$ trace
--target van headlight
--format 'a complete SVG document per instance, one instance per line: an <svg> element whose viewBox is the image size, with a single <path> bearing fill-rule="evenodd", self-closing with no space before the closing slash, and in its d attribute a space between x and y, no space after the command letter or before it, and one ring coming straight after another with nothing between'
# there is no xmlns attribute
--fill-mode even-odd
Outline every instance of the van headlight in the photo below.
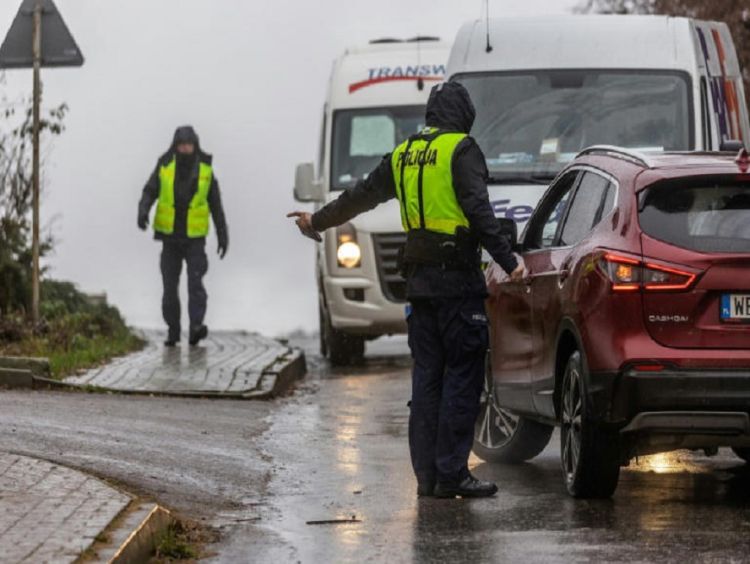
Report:
<svg viewBox="0 0 750 564"><path fill-rule="evenodd" d="M352 224L346 224L337 228L337 260L339 266L349 269L355 268L361 266L361 248L357 242L356 231Z"/></svg>

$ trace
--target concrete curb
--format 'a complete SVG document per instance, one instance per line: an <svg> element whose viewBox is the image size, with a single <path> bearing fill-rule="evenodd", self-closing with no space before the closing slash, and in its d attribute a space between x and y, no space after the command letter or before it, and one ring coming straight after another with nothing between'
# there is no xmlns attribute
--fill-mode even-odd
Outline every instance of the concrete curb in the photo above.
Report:
<svg viewBox="0 0 750 564"><path fill-rule="evenodd" d="M30 389L34 387L34 381L36 377L43 378L48 378L50 373L49 361L44 358L34 358L18 357L0 356L0 387L18 389Z"/></svg>
<svg viewBox="0 0 750 564"><path fill-rule="evenodd" d="M0 367L0 387L4 388L15 389L23 388L24 389L31 389L34 385L34 378L30 370Z"/></svg>
<svg viewBox="0 0 750 564"><path fill-rule="evenodd" d="M110 546L96 549L97 560L111 564L138 564L148 561L159 543L160 537L168 528L176 522L176 518L166 509L156 504L149 504L140 506L125 517L112 532Z"/></svg>
<svg viewBox="0 0 750 564"><path fill-rule="evenodd" d="M0 368L3 368L19 370L28 370L36 377L48 377L51 374L49 360L45 358L13 357L9 356L0 356Z"/></svg>

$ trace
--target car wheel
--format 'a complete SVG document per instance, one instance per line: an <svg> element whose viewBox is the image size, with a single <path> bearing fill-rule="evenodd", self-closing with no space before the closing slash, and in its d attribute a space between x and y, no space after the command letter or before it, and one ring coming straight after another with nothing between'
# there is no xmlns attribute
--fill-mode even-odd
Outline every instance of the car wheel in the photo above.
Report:
<svg viewBox="0 0 750 564"><path fill-rule="evenodd" d="M740 458L746 462L750 462L750 448L743 448L733 447L732 449L735 454Z"/></svg>
<svg viewBox="0 0 750 564"><path fill-rule="evenodd" d="M489 366L485 372L484 387L481 399L480 410L475 427L475 434L473 450L478 457L487 462L512 464L524 462L538 455L548 444L554 428L514 414L500 407L498 401L491 370Z"/></svg>
<svg viewBox="0 0 750 564"><path fill-rule="evenodd" d="M334 366L345 366L361 364L363 362L365 347L365 339L362 337L349 335L333 328L328 314L320 313L323 317L323 328L325 347L330 363Z"/></svg>
<svg viewBox="0 0 750 564"><path fill-rule="evenodd" d="M620 467L618 434L607 431L590 419L586 385L585 371L580 352L576 351L570 357L566 366L560 398L561 438L561 462L566 487L570 495L581 498L607 498L613 494L618 484Z"/></svg>

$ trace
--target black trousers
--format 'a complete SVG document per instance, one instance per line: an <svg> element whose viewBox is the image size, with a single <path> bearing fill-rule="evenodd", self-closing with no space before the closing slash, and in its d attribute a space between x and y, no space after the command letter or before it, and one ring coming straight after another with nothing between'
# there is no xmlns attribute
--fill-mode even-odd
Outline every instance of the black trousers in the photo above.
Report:
<svg viewBox="0 0 750 564"><path fill-rule="evenodd" d="M478 413L484 375L486 353L488 345L488 329L483 297L412 300L412 311L408 318L409 342L413 359L412 394L409 427L409 442L413 468L418 481L427 483L438 482L452 484L462 481L468 474L468 458L473 444L474 428Z"/></svg>
<svg viewBox="0 0 750 564"><path fill-rule="evenodd" d="M181 327L181 308L179 294L179 284L183 262L187 264L188 292L188 307L190 326L194 327L202 325L205 316L207 304L207 295L203 282L203 278L208 269L208 261L205 250L205 239L164 239L161 257L161 269L163 284L162 313L169 330L169 335L174 338L179 338Z"/></svg>

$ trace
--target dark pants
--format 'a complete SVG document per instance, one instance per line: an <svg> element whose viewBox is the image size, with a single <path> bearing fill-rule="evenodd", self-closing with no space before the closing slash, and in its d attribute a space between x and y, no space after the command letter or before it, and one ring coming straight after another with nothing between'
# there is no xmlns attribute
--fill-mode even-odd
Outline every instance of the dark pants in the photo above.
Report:
<svg viewBox="0 0 750 564"><path fill-rule="evenodd" d="M191 328L202 325L205 316L207 304L207 294L202 280L208 269L208 262L205 250L205 239L175 239L164 241L161 256L161 270L163 281L162 313L171 337L179 338L181 327L181 310L179 294L179 283L183 261L187 264L188 288L188 309Z"/></svg>
<svg viewBox="0 0 750 564"><path fill-rule="evenodd" d="M473 443L474 427L478 413L484 375L485 357L488 345L488 329L483 297L412 300L412 311L408 319L409 343L414 361L413 368L411 410L409 424L409 440L412 463L418 481L428 483L436 481L448 484L460 482L468 475L468 459Z"/></svg>

